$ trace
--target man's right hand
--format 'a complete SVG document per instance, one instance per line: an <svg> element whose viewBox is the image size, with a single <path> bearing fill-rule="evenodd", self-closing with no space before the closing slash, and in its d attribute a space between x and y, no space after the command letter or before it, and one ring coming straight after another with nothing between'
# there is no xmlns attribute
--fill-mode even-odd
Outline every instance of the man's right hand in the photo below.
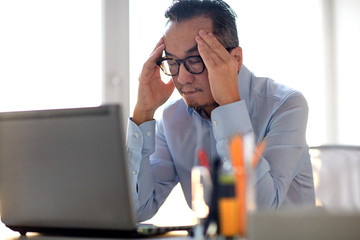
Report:
<svg viewBox="0 0 360 240"><path fill-rule="evenodd" d="M162 57L162 53L165 49L165 45L162 37L161 38L148 60L144 64L139 80L138 96L137 101L132 118L133 122L139 125L145 122L153 119L154 114L158 107L165 103L171 95L175 87L171 79L169 82L165 83L161 80L160 69L156 62L156 61Z"/></svg>

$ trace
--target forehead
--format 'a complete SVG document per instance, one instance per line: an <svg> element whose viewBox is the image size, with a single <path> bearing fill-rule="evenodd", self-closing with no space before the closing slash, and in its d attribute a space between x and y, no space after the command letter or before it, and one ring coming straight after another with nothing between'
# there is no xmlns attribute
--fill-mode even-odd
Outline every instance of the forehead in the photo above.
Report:
<svg viewBox="0 0 360 240"><path fill-rule="evenodd" d="M175 56L180 58L186 56L188 50L193 49L196 44L195 38L198 34L200 29L202 29L208 32L212 32L212 23L211 19L202 16L198 16L190 19L179 22L169 22L165 31L164 38L165 48L166 52L170 53Z"/></svg>

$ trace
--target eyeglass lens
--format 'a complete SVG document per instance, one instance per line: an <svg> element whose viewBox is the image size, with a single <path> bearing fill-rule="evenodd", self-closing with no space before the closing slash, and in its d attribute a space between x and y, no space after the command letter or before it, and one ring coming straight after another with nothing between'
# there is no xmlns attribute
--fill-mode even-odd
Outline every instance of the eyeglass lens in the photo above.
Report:
<svg viewBox="0 0 360 240"><path fill-rule="evenodd" d="M192 56L187 58L183 61L168 59L167 60L163 60L161 64L162 69L165 73L165 74L173 76L177 74L178 74L180 65L182 61L184 63L185 67L190 73L197 74L201 73L204 69L204 65L202 59L198 56Z"/></svg>

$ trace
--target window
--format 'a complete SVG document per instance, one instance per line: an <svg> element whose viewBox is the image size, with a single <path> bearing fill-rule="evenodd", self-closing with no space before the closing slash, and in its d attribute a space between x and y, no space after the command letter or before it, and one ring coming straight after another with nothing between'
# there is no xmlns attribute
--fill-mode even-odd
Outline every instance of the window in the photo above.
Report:
<svg viewBox="0 0 360 240"><path fill-rule="evenodd" d="M0 44L0 87L1 91L0 98L0 111L12 111L19 110L92 106L101 104L102 98L102 40L101 17L101 1L97 0L54 0L50 1L44 0L17 0L13 1L0 1L0 29L1 33Z"/></svg>

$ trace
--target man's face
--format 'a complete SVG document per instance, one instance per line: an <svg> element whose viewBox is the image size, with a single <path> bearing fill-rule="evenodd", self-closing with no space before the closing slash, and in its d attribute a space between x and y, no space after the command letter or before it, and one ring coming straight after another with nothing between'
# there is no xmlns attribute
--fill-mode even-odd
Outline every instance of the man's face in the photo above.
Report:
<svg viewBox="0 0 360 240"><path fill-rule="evenodd" d="M166 56L177 59L184 59L189 56L199 55L195 38L198 34L201 28L207 32L213 32L211 19L200 16L177 23L169 22L169 23L164 36L165 48ZM195 108L203 108L208 114L216 107L218 106L213 97L210 87L207 69L205 68L204 72L200 74L192 74L187 71L183 64L180 65L179 73L175 76L173 76L173 81L175 86L185 101L188 106Z"/></svg>

